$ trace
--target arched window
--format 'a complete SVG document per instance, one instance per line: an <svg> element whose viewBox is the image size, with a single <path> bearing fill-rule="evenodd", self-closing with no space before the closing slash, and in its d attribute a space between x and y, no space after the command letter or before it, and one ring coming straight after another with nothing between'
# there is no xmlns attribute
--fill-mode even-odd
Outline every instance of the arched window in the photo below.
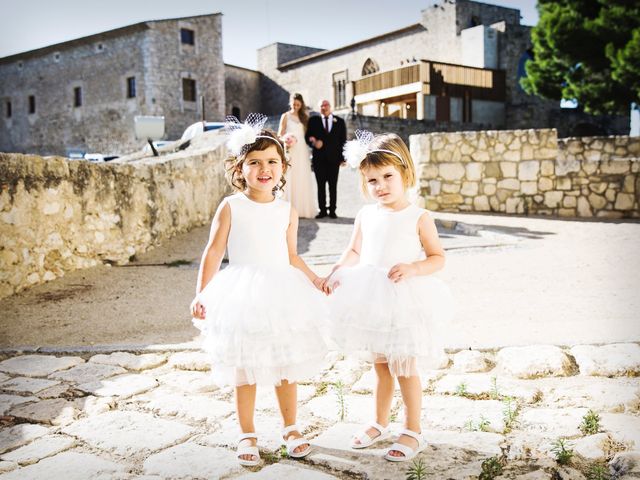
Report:
<svg viewBox="0 0 640 480"><path fill-rule="evenodd" d="M379 67L377 63L369 57L365 62L362 69L362 76L370 75L379 71Z"/></svg>

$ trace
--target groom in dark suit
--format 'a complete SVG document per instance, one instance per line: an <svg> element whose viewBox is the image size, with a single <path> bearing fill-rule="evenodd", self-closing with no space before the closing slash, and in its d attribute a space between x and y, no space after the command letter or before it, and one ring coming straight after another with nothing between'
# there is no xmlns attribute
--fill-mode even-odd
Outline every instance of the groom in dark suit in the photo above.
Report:
<svg viewBox="0 0 640 480"><path fill-rule="evenodd" d="M336 209L338 176L340 167L346 164L343 157L343 147L346 141L346 129L345 122L340 118L333 115L330 103L326 100L322 100L320 104L320 115L309 118L307 131L305 136L307 142L312 149L312 165L316 178L318 189L318 204L320 210L316 218L323 218L327 216L327 209L330 218L337 218ZM328 208L326 202L326 183L329 187L330 202Z"/></svg>

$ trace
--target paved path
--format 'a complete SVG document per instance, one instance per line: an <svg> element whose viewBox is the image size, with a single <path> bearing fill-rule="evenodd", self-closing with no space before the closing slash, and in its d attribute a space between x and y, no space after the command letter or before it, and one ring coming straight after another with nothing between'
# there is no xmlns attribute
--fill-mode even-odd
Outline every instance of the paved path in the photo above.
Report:
<svg viewBox="0 0 640 480"><path fill-rule="evenodd" d="M0 480L115 478L120 479L405 479L408 466L388 463L381 457L389 442L361 451L352 451L346 443L355 429L372 418L374 377L369 366L355 358L329 357L321 374L299 388L299 422L314 446L314 454L299 462L283 457L278 436L280 425L273 391L259 388L256 421L263 463L256 469L239 468L233 454L237 432L231 389L216 389L209 380L209 363L197 349L197 340L186 309L193 294L198 259L208 234L206 226L174 239L123 267L102 267L70 273L63 278L0 301L3 323L0 348ZM552 479L609 478L596 475L599 468L619 474L616 478L640 478L640 337L638 317L639 258L636 252L640 223L586 222L495 216L436 214L449 260L443 276L457 296L457 318L451 329L450 350L440 369L424 373L423 424L428 446L419 457L426 465L428 478L475 479L483 470L502 469L505 478ZM301 221L300 252L319 273L326 272L347 243L353 218L361 204L355 172L342 171L339 221ZM568 465L559 464L556 452L561 438L572 455ZM394 429L400 428L403 415L398 391L393 406Z"/></svg>
<svg viewBox="0 0 640 480"><path fill-rule="evenodd" d="M640 295L640 257L637 253L640 223L576 221L489 215L434 214L442 223L441 236L448 255L447 266L440 276L448 282L457 300L456 315L448 343L451 348L489 348L537 343L564 345L640 341ZM193 296L198 262L208 234L208 227L202 227L175 238L160 247L139 256L137 261L122 267L104 266L70 273L60 279L0 300L4 328L0 335L0 349L97 347L172 345L192 342L197 334L188 315L188 306ZM318 273L325 274L348 242L355 214L363 203L356 171L342 170L339 186L339 219L323 221L301 220L299 250Z"/></svg>

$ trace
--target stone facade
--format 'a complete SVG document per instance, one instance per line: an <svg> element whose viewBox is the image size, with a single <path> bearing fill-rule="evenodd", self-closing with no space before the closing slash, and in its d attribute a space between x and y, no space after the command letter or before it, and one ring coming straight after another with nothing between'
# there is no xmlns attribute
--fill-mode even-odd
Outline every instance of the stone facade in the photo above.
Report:
<svg viewBox="0 0 640 480"><path fill-rule="evenodd" d="M526 94L519 85L531 47L531 27L520 25L520 10L466 0L439 2L424 9L416 24L336 49L322 51L290 44L276 43L258 50L258 69L262 75L260 110L269 115L276 115L286 110L289 94L300 92L313 109L321 99L330 99L337 114L345 115L351 110L349 104L354 95L353 82L367 76L366 66L375 65L374 69L381 72L393 70L425 60L499 70L505 74L504 101L492 102L498 105L487 105L487 101L471 98L472 112L470 123L490 124L492 128L557 128L560 136L583 135L585 130L604 135L615 134L627 134L629 130L629 116L593 116L560 108L559 103ZM358 113L368 116L390 116L383 101L358 104ZM462 98L452 94L450 98L450 122L454 124L462 121ZM420 103L421 92L407 93L396 89L397 97L391 101L415 108L414 102ZM425 115L414 118L436 119L429 107L436 99L434 95L423 94L425 105L416 107ZM337 78L344 80L346 90L342 106L336 85Z"/></svg>
<svg viewBox="0 0 640 480"><path fill-rule="evenodd" d="M260 89L261 77L259 72L241 67L225 64L225 98L226 104L225 109L226 115L234 115L243 121L246 117L248 113L260 111Z"/></svg>
<svg viewBox="0 0 640 480"><path fill-rule="evenodd" d="M222 18L220 14L175 19L145 22L0 59L0 99L2 103L0 126L0 151L9 152L66 155L72 150L118 154L123 154L141 147L145 143L134 138L133 119L135 115L163 115L165 119L165 138L178 139L187 126L201 119L200 95L204 96L207 117L222 118L225 109L224 66L222 58ZM183 79L195 80L195 101L184 100ZM181 41L181 29L193 31L193 45ZM29 113L29 95L35 99L35 113ZM130 91L129 78L135 78L135 95ZM6 111L11 103L11 115Z"/></svg>
<svg viewBox="0 0 640 480"><path fill-rule="evenodd" d="M411 152L418 170L420 195L426 208L441 211L494 212L549 215L571 217L640 218L640 139L626 136L569 138L559 140L554 129L441 133L411 136Z"/></svg>
<svg viewBox="0 0 640 480"><path fill-rule="evenodd" d="M99 164L62 158L15 154L0 154L0 278L0 298L30 286L60 277L67 271L93 266L102 262L126 263L130 258L169 237L209 222L219 201L227 191L223 168L226 150L222 148L208 148L196 152L171 154L156 160L142 160L125 164L114 162Z"/></svg>

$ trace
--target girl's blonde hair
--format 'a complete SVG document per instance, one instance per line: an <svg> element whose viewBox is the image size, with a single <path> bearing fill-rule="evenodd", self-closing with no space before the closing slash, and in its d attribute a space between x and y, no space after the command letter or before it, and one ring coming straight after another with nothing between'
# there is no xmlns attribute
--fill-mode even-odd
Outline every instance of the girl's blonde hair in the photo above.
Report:
<svg viewBox="0 0 640 480"><path fill-rule="evenodd" d="M277 137L276 133L269 129L262 129L259 136L253 144L245 146L240 155L228 157L225 161L226 171L226 179L235 191L244 191L247 186L246 182L242 174L242 167L248 154L254 151L263 151L274 145L282 162L282 176L279 183L274 187L274 191L283 189L286 183L285 174L289 166L285 156L283 147Z"/></svg>
<svg viewBox="0 0 640 480"><path fill-rule="evenodd" d="M364 174L364 170L368 168L378 168L389 165L394 167L400 172L405 190L415 186L416 180L415 167L409 151L405 143L398 135L391 133L376 135L368 147L369 152L359 165L359 169L361 173L361 187L364 193L368 195L367 183Z"/></svg>
<svg viewBox="0 0 640 480"><path fill-rule="evenodd" d="M306 104L303 97L300 93L295 93L291 95L290 102L290 106L293 110L293 104L296 99L301 103L301 107L298 112L298 117L300 121L304 126L306 131L309 117L307 111Z"/></svg>

